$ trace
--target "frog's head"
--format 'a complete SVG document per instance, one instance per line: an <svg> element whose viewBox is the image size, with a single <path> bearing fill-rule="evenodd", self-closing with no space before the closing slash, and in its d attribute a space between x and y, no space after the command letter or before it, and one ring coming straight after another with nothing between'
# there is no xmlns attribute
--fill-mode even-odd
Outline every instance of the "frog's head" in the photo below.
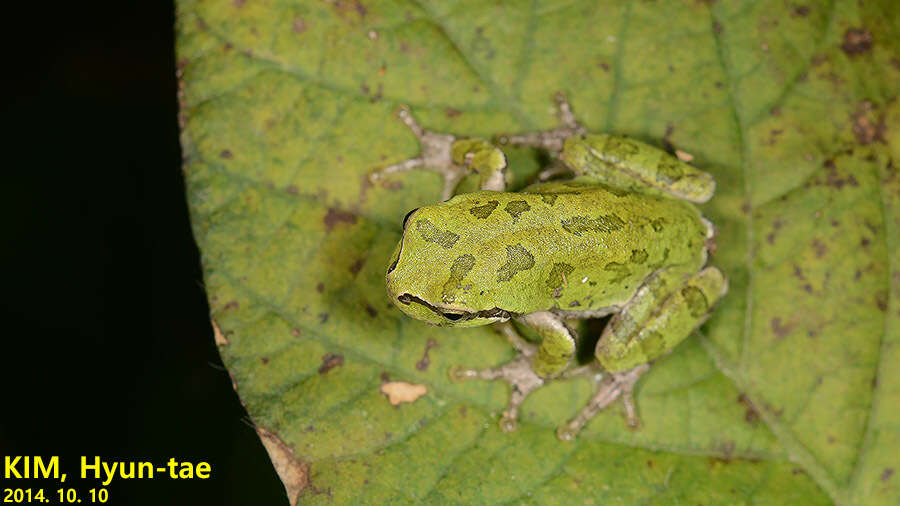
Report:
<svg viewBox="0 0 900 506"><path fill-rule="evenodd" d="M465 216L455 204L456 198L444 203L415 209L407 214L403 222L403 233L400 241L393 253L386 274L386 284L388 295L397 307L409 316L437 326L471 327L507 320L515 314L486 303L490 299L487 288L479 279L475 256L469 252L472 246L467 238L462 238L457 232L466 229Z"/></svg>

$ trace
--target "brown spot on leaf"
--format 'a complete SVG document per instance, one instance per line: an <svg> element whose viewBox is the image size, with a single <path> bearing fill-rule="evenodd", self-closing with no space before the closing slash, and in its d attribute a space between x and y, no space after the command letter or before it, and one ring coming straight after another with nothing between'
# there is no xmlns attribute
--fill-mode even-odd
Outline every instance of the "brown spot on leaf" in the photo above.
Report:
<svg viewBox="0 0 900 506"><path fill-rule="evenodd" d="M365 258L360 258L355 261L349 268L349 270L354 277L358 275L362 268L365 263Z"/></svg>
<svg viewBox="0 0 900 506"><path fill-rule="evenodd" d="M886 482L894 473L894 469L892 468L885 468L882 473L880 477L881 482Z"/></svg>
<svg viewBox="0 0 900 506"><path fill-rule="evenodd" d="M269 358L267 357L261 357L260 359L262 364L265 365L267 365L269 362Z"/></svg>
<svg viewBox="0 0 900 506"><path fill-rule="evenodd" d="M795 5L790 12L793 17L807 17L810 12L810 8L805 5Z"/></svg>
<svg viewBox="0 0 900 506"><path fill-rule="evenodd" d="M350 20L353 13L355 13L361 20L367 13L367 8L358 0L332 0L326 3L330 3L341 18L345 20Z"/></svg>
<svg viewBox="0 0 900 506"><path fill-rule="evenodd" d="M881 291L876 293L874 297L876 306L883 312L886 312L888 307L888 300L889 296L887 291Z"/></svg>
<svg viewBox="0 0 900 506"><path fill-rule="evenodd" d="M826 245L818 239L813 239L812 246L815 251L816 257L820 258L826 254L828 250Z"/></svg>
<svg viewBox="0 0 900 506"><path fill-rule="evenodd" d="M446 116L450 118L454 118L460 115L462 111L453 108L447 107L445 111Z"/></svg>
<svg viewBox="0 0 900 506"><path fill-rule="evenodd" d="M325 374L332 369L339 366L343 365L344 361L344 357L340 354L326 353L322 358L322 363L318 369L318 374Z"/></svg>
<svg viewBox="0 0 900 506"><path fill-rule="evenodd" d="M845 31L844 36L843 43L841 47L844 52L851 56L867 52L871 49L873 42L872 33L863 27L858 28L850 28Z"/></svg>
<svg viewBox="0 0 900 506"><path fill-rule="evenodd" d="M231 151L227 149L225 149L220 152L220 158L225 159L232 159L233 155Z"/></svg>
<svg viewBox="0 0 900 506"><path fill-rule="evenodd" d="M792 325L784 325L780 317L775 317L770 321L771 328L773 332L777 338L782 339L787 336L790 332Z"/></svg>
<svg viewBox="0 0 900 506"><path fill-rule="evenodd" d="M833 160L824 160L823 165L826 169L826 177L825 184L840 190L846 185L855 186L859 185L858 180L851 174L845 176L839 172ZM821 180L816 179L813 184L821 184Z"/></svg>
<svg viewBox="0 0 900 506"><path fill-rule="evenodd" d="M750 400L745 394L741 393L738 397L737 401L746 407L745 416L745 421L752 424L757 423L760 417L758 412Z"/></svg>
<svg viewBox="0 0 900 506"><path fill-rule="evenodd" d="M239 308L239 304L237 300L232 300L225 305L223 309L224 310L236 309Z"/></svg>
<svg viewBox="0 0 900 506"><path fill-rule="evenodd" d="M767 235L766 239L769 244L774 244L775 239L777 235L778 230L783 226L783 221L779 219L773 220L772 226L773 230Z"/></svg>
<svg viewBox="0 0 900 506"><path fill-rule="evenodd" d="M292 28L293 32L297 33L301 33L307 31L307 25L302 18L296 17L292 24Z"/></svg>
<svg viewBox="0 0 900 506"><path fill-rule="evenodd" d="M876 112L871 102L867 101L863 101L857 108L851 116L853 123L852 128L858 143L862 145L867 145L877 141L885 144L886 125L884 115L876 116Z"/></svg>
<svg viewBox="0 0 900 506"><path fill-rule="evenodd" d="M316 286L316 291L319 293L323 293L325 288L323 283L321 282L319 282Z"/></svg>
<svg viewBox="0 0 900 506"><path fill-rule="evenodd" d="M323 222L326 228L326 231L330 232L338 223L355 224L357 220L357 215L351 212L340 210L336 208L329 208L323 219Z"/></svg>
<svg viewBox="0 0 900 506"><path fill-rule="evenodd" d="M377 310L369 304L366 304L365 309L368 315L373 318L377 317Z"/></svg>
<svg viewBox="0 0 900 506"><path fill-rule="evenodd" d="M437 341L433 339L429 339L426 343L425 351L421 360L416 363L416 369L422 371L427 370L430 364L429 352L433 348L437 347L438 345Z"/></svg>

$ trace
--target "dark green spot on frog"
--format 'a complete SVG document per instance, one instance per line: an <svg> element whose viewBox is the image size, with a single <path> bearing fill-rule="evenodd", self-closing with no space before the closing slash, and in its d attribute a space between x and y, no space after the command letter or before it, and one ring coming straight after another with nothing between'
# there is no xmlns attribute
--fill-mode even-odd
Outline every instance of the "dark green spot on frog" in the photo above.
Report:
<svg viewBox="0 0 900 506"><path fill-rule="evenodd" d="M470 213L474 216L480 219L484 219L488 218L499 205L499 201L493 200L485 204L473 207L470 209Z"/></svg>
<svg viewBox="0 0 900 506"><path fill-rule="evenodd" d="M517 273L533 268L535 264L534 256L525 248L520 244L506 247L507 261L502 265L498 271L497 281L502 282L510 281Z"/></svg>
<svg viewBox="0 0 900 506"><path fill-rule="evenodd" d="M459 238L459 235L446 230L442 230L438 228L428 220L418 220L416 224L417 229L425 241L437 243L444 248L448 249L452 248Z"/></svg>
<svg viewBox="0 0 900 506"><path fill-rule="evenodd" d="M524 200L516 200L508 203L503 209L515 220L519 218L523 214L531 209L530 205Z"/></svg>
<svg viewBox="0 0 900 506"><path fill-rule="evenodd" d="M590 218L586 216L576 216L567 220L562 220L562 225L564 230L577 236L587 232L600 232L607 233L621 229L625 224L623 220L613 213L608 215L601 215L595 218Z"/></svg>
<svg viewBox="0 0 900 506"><path fill-rule="evenodd" d="M455 301L457 297L457 293L465 288L463 282L466 275L471 271L475 264L475 257L470 254L465 254L456 258L450 268L450 275L443 287L442 301L446 303L451 303Z"/></svg>

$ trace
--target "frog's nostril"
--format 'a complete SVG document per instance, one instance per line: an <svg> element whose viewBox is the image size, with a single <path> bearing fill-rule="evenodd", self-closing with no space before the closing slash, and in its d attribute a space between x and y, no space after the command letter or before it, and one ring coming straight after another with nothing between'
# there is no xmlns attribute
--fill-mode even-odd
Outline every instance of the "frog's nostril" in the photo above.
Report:
<svg viewBox="0 0 900 506"><path fill-rule="evenodd" d="M412 302L413 298L409 293L405 293L399 296L398 296L397 300L405 305L409 305Z"/></svg>

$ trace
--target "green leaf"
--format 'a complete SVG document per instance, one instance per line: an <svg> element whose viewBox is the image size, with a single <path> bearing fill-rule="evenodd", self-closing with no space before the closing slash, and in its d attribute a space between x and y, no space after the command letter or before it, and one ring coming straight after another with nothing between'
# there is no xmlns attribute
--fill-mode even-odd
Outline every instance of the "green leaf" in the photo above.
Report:
<svg viewBox="0 0 900 506"><path fill-rule="evenodd" d="M505 503L900 504L900 276L900 10L894 1L541 1L179 0L178 49L185 172L194 229L223 360L285 484L291 503ZM426 127L470 137L556 127L552 93L565 90L580 121L593 131L628 135L693 155L695 165L714 174L719 187L704 212L720 229L714 263L729 276L731 291L703 329L658 363L638 386L637 400L644 426L635 432L624 427L619 406L593 420L574 444L558 442L553 429L576 413L591 393L586 381L555 382L528 400L518 432L502 433L495 423L508 395L505 384L448 381L450 365L492 366L512 358L512 349L488 329L438 329L401 316L384 294L384 272L406 211L438 200L441 182L435 173L413 172L371 186L366 173L417 154L419 144L391 112L406 103ZM540 166L534 151L509 151L519 186ZM401 392L425 386L394 406L381 389L387 384Z"/></svg>

